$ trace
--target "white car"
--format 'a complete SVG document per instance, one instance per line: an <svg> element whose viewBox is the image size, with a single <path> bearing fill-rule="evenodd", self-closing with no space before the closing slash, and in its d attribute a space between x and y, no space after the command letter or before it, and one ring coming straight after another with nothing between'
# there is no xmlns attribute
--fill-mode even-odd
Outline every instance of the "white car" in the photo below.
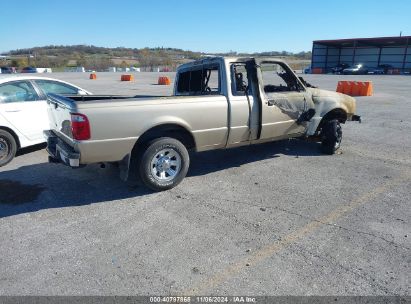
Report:
<svg viewBox="0 0 411 304"><path fill-rule="evenodd" d="M4 78L0 78L0 167L5 165L13 159L18 149L46 142L43 135L43 130L49 129L49 124L48 120L46 94L51 93L62 95L91 95L93 94L77 86L60 80L44 77L22 76L11 76Z"/></svg>

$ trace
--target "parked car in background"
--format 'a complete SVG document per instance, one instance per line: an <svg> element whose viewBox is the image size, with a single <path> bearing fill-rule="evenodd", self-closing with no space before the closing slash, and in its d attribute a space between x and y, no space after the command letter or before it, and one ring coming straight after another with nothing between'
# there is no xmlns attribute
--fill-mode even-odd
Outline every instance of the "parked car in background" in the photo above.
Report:
<svg viewBox="0 0 411 304"><path fill-rule="evenodd" d="M340 74L342 73L344 69L349 68L349 65L345 63L341 63L331 69L331 72L334 74Z"/></svg>
<svg viewBox="0 0 411 304"><path fill-rule="evenodd" d="M37 69L33 67L25 67L23 68L22 68L20 72L23 73L37 73Z"/></svg>
<svg viewBox="0 0 411 304"><path fill-rule="evenodd" d="M11 74L16 73L16 69L13 67L1 67L0 70L1 74Z"/></svg>
<svg viewBox="0 0 411 304"><path fill-rule="evenodd" d="M304 68L303 71L304 74L311 74L312 73L312 69L311 66L308 66Z"/></svg>
<svg viewBox="0 0 411 304"><path fill-rule="evenodd" d="M38 144L44 142L43 130L49 129L49 123L47 109L46 94L51 93L62 95L91 95L91 93L81 88L69 83L55 79L38 77L22 76L10 76L5 78L0 78L0 166L7 164L13 159L15 154L18 149Z"/></svg>
<svg viewBox="0 0 411 304"><path fill-rule="evenodd" d="M392 66L388 64L382 64L375 68L370 68L368 72L368 74L387 74L388 72L388 70L393 69L393 66Z"/></svg>
<svg viewBox="0 0 411 304"><path fill-rule="evenodd" d="M360 64L354 64L354 65L343 70L343 74L348 75L355 75L368 74L369 68L363 64L359 63Z"/></svg>

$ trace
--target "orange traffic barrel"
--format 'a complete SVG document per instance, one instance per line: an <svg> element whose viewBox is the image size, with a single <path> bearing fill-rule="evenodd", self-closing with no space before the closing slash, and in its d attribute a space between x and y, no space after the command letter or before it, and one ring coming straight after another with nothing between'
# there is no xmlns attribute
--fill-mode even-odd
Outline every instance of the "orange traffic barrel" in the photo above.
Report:
<svg viewBox="0 0 411 304"><path fill-rule="evenodd" d="M169 77L165 76L160 76L158 79L158 85L170 85L171 83L171 81Z"/></svg>
<svg viewBox="0 0 411 304"><path fill-rule="evenodd" d="M97 78L96 74L94 73L90 74L90 75L89 79L96 80Z"/></svg>
<svg viewBox="0 0 411 304"><path fill-rule="evenodd" d="M313 68L312 70L312 74L322 74L323 73L323 69L321 68Z"/></svg>
<svg viewBox="0 0 411 304"><path fill-rule="evenodd" d="M130 74L123 74L125 75L121 75L121 81L132 81L134 80L134 76Z"/></svg>
<svg viewBox="0 0 411 304"><path fill-rule="evenodd" d="M353 96L372 96L373 92L373 85L371 81L359 82L361 81L339 81L337 85L337 89L336 90L337 92Z"/></svg>

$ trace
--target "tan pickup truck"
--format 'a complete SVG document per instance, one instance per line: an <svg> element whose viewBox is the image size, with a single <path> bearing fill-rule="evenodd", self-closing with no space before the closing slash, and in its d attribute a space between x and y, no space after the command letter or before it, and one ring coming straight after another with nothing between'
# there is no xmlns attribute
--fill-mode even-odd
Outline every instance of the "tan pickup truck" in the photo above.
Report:
<svg viewBox="0 0 411 304"><path fill-rule="evenodd" d="M277 59L234 58L215 57L184 64L177 69L173 97L157 97L137 96L133 97L87 96L70 98L53 95L48 97L49 108L50 130L45 131L51 162L60 162L75 168L92 163L120 162L121 176L125 179L135 176L148 187L157 191L169 189L179 184L186 175L189 167L189 157L188 150L201 151L242 146L293 137L315 137L320 141L322 150L328 154L333 154L340 146L342 135L341 123L351 120L360 120L359 116L355 115L356 105L354 98L339 93L313 88L298 76L283 62Z"/></svg>

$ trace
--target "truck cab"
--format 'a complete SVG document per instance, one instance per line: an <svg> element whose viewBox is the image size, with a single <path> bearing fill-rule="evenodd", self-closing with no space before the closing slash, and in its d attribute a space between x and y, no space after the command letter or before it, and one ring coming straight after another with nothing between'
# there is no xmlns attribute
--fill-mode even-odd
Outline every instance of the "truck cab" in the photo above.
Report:
<svg viewBox="0 0 411 304"><path fill-rule="evenodd" d="M252 143L259 143L291 137L320 135L322 118L328 114L328 119L337 119L342 124L348 119L355 118L355 100L350 96L314 88L296 75L284 61L273 58L251 58L213 57L185 64L178 67L174 89L174 95L178 96L209 95L225 95L228 101L228 122L229 129L226 147L232 147Z"/></svg>

